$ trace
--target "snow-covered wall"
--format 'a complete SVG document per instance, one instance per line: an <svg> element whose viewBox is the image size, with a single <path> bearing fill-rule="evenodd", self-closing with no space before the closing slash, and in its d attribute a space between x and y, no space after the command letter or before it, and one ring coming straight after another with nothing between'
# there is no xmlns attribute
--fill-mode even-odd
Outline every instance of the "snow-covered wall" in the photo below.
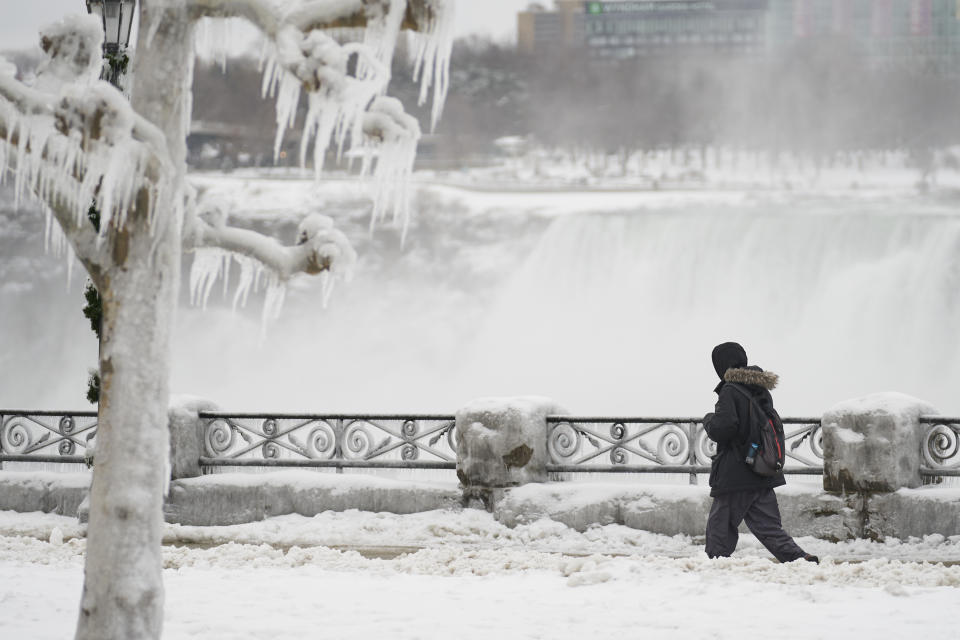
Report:
<svg viewBox="0 0 960 640"><path fill-rule="evenodd" d="M380 513L406 514L440 510L452 513L461 509L461 493L455 482L409 482L356 474L335 474L300 470L263 473L216 474L173 482L164 509L167 522L198 526L220 526L260 521L277 515L298 514L310 517L326 512L362 511ZM616 483L533 483L497 491L492 511L496 520L511 528L529 526L540 521L554 521L581 532L588 532L598 526L615 525L667 535L702 536L711 500L706 486L639 485ZM935 487L902 490L886 494L841 496L824 492L814 484L793 479L777 492L784 528L795 536L810 536L826 540L910 538L936 534L946 537L960 535L960 489ZM90 480L88 474L0 472L0 511L43 512L75 517Z"/></svg>

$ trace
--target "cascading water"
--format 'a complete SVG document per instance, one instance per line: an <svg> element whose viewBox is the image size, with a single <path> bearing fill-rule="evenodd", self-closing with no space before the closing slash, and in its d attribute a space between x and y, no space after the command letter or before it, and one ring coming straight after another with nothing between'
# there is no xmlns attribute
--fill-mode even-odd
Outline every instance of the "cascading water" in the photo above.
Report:
<svg viewBox="0 0 960 640"><path fill-rule="evenodd" d="M492 393L509 393L510 389L549 394L579 412L631 414L698 414L711 407L716 379L708 356L713 345L729 339L743 342L753 362L781 373L782 385L776 396L783 413L817 415L837 400L870 392L896 390L923 397L946 411L955 408L960 354L960 218L912 201L809 200L717 208L701 206L564 216L555 220L502 295L480 340L475 341L475 364Z"/></svg>
<svg viewBox="0 0 960 640"><path fill-rule="evenodd" d="M398 230L382 227L368 235L368 203L333 186L318 190L308 182L253 180L211 177L209 187L234 195L233 215L264 227L253 212L270 208L286 218L269 229L290 242L299 215L317 210L333 216L361 254L354 281L338 288L326 309L315 277L292 282L281 317L262 336L257 303L236 314L214 296L207 311L182 306L174 339L173 391L207 397L227 409L277 411L453 411L477 396L546 394L578 414L701 415L713 406L716 378L708 357L714 343L741 340L754 362L782 375L775 397L783 415L817 415L839 400L879 391L900 391L925 399L946 414L960 413L960 336L960 218L957 203L928 197L847 195L828 197L685 194L482 194L423 187L405 246ZM0 290L0 308L18 310L0 319L4 367L0 367L0 407L84 408L87 368L95 364L96 342L80 312L79 277L68 299L62 279L48 278L25 293L8 281ZM63 262L39 254L40 235L17 259L35 261L40 272ZM12 321L39 313L45 323ZM28 278L34 266L17 272Z"/></svg>

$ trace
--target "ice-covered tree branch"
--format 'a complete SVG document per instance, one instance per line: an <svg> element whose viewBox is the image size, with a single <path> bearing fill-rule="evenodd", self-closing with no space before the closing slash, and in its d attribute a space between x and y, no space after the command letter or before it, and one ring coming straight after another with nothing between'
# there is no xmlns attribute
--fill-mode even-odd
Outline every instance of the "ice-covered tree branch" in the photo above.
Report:
<svg viewBox="0 0 960 640"><path fill-rule="evenodd" d="M170 176L172 166L163 132L133 110L124 96L111 84L98 80L102 31L97 19L85 15L82 19L61 22L46 28L40 43L49 57L42 66L35 85L30 87L16 80L13 66L0 61L0 179L8 167L14 172L17 198L30 191L50 208L78 255L95 277L105 238L124 222L129 210L141 202L145 213L152 213L151 202ZM92 204L101 213L99 235L86 216Z"/></svg>
<svg viewBox="0 0 960 640"><path fill-rule="evenodd" d="M0 99L4 100L13 108L24 115L51 114L53 110L51 105L50 96L30 88L15 80L14 75L16 69L10 68L5 70L0 67Z"/></svg>
<svg viewBox="0 0 960 640"><path fill-rule="evenodd" d="M276 5L271 2L263 0L189 0L188 7L191 19L196 20L203 18L244 18L257 27L266 35L270 37L275 35L282 20L282 16Z"/></svg>
<svg viewBox="0 0 960 640"><path fill-rule="evenodd" d="M211 198L201 199L200 204L188 203L184 229L184 248L195 253L190 276L193 303L205 304L215 281L228 275L231 262L237 262L241 273L234 298L234 304L242 304L250 291L265 285L267 293L264 309L264 321L277 314L282 303L286 280L299 273L321 275L325 300L329 294L336 279L350 279L357 256L345 234L334 228L331 218L318 214L305 216L298 228L296 245L284 246L273 238L251 230L227 226L227 203Z"/></svg>
<svg viewBox="0 0 960 640"><path fill-rule="evenodd" d="M185 249L218 249L256 260L284 280L298 273L317 274L326 271L346 273L355 261L356 255L346 237L334 227L331 218L317 214L305 218L298 229L297 244L293 246L283 246L273 238L251 230L231 227L220 221L213 221L196 216L187 216L190 221L185 233Z"/></svg>
<svg viewBox="0 0 960 640"><path fill-rule="evenodd" d="M94 279L96 280L103 264L104 249L94 228L87 220L77 217L70 203L68 195L55 188L47 194L44 203L56 220L65 237L72 247L74 252ZM2 110L0 110L0 140L5 141L10 147L18 148L20 144L20 137L18 133L10 130L4 119ZM16 158L0 158L0 166L6 161L8 169L16 172ZM67 192L73 191L77 186L68 184ZM55 227L49 227L48 233L55 233Z"/></svg>
<svg viewBox="0 0 960 640"><path fill-rule="evenodd" d="M267 38L263 93L276 98L277 124L274 153L279 156L285 132L295 124L301 93L307 92L307 109L300 146L300 164L305 165L309 156L319 177L329 145L364 160L363 169L373 175L376 184L373 222L391 208L394 218L406 224L409 210L408 184L421 128L414 119L405 115L399 103L390 103L386 118L383 101L391 75L390 64L399 33L404 29L416 30L414 74L419 75L422 83L421 103L426 100L428 87L434 86L434 120L438 117L445 95L451 35L450 0L311 0L278 5L268 0L190 0L191 15L196 19L203 17L243 17L257 25ZM364 27L363 42L339 42L326 31L338 27Z"/></svg>
<svg viewBox="0 0 960 640"><path fill-rule="evenodd" d="M189 0L190 16L195 20L204 17L244 17L259 28L264 34L273 37L282 23L290 24L305 32L311 30L350 27L366 27L369 15L368 8L379 3L360 0L309 0L298 3L287 3L282 10L270 0ZM435 14L435 0L407 0L400 28L424 32ZM388 5L391 0L381 0L379 4Z"/></svg>

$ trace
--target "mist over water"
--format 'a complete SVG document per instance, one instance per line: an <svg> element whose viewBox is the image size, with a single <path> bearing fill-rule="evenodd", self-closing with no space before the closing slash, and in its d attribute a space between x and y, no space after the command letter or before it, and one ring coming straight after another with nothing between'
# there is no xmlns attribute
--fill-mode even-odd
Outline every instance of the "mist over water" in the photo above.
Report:
<svg viewBox="0 0 960 640"><path fill-rule="evenodd" d="M422 201L409 246L388 256L365 254L355 281L340 288L325 311L310 286L289 298L282 319L270 329L261 347L233 348L237 344L255 344L259 326L256 320L232 321L194 311L183 313L183 332L190 335L178 345L174 380L180 391L201 392L229 407L375 411L452 411L478 396L532 394L552 396L577 414L700 415L712 405L716 378L708 357L714 344L731 339L743 342L753 362L782 375L777 403L791 415L817 415L837 401L862 394L896 390L926 399L945 412L957 411L960 306L960 217L935 199L784 196L729 204L612 205L612 211L592 210L547 217L527 210L450 213L457 199Z"/></svg>
<svg viewBox="0 0 960 640"><path fill-rule="evenodd" d="M899 391L925 399L945 414L959 413L960 353L960 216L954 215L955 203L930 197L799 196L795 195L748 196L730 203L695 197L664 203L652 194L588 199L583 209L558 213L515 197L488 207L470 192L423 189L417 200L417 215L403 247L395 230L382 227L369 236L366 204L316 195L316 206L333 212L362 255L354 282L338 286L327 309L322 308L319 283L307 277L293 282L281 317L262 336L257 303L235 313L216 295L206 311L182 305L175 332L172 391L210 398L226 409L272 411L454 411L473 398L491 395L547 394L578 414L701 415L713 405L716 377L709 360L711 347L724 340L742 341L753 362L782 375L775 398L783 415L818 415L838 400L880 391ZM62 274L37 280L29 292L9 287L0 292L0 303L7 312L3 321L0 407L84 408L86 370L95 363L96 344L80 310L82 277L76 277L69 295ZM33 259L41 272L63 262L40 253L37 235ZM270 229L285 238L295 222L290 216ZM227 179L222 188L235 191L238 203L253 198ZM276 189L311 189L289 183Z"/></svg>
<svg viewBox="0 0 960 640"><path fill-rule="evenodd" d="M958 309L956 293L960 278L960 219L856 201L814 203L815 213L798 203L759 205L738 210L685 207L673 210L567 216L554 221L522 268L507 285L477 347L481 372L502 365L497 389L538 388L586 413L699 414L714 399L708 392L717 381L708 356L713 345L732 339L744 343L752 362L781 373L782 383L776 397L784 412L816 416L839 399L870 392L896 390L926 398L943 409L956 406Z"/></svg>

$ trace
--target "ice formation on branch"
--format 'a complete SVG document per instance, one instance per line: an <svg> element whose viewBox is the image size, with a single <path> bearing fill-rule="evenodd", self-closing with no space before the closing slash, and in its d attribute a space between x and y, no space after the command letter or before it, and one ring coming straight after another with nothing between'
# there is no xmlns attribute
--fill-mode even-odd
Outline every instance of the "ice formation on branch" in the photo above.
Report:
<svg viewBox="0 0 960 640"><path fill-rule="evenodd" d="M371 0L360 5L365 13L366 23L363 42L341 44L319 29L305 30L300 26L321 24L335 14L337 2L298 3L284 15L297 19L280 20L271 45L266 45L263 95L276 97L277 128L274 152L278 157L285 130L294 126L301 89L306 89L308 106L300 146L300 163L305 164L309 146L313 144L313 164L319 177L328 145L336 145L339 157L346 149L365 159L362 168L373 175L376 193L373 223L392 205L394 218L406 223L409 211L409 190L400 184L410 180L420 129L415 120L405 115L399 103L383 102L390 78L390 64L408 6L408 0ZM424 0L421 7L423 23L414 58L415 74L422 82L421 103L425 101L430 85L434 87L433 121L439 116L447 91L447 75L452 37L451 0ZM355 60L356 69L351 73L350 63ZM341 2L346 7L357 3Z"/></svg>
<svg viewBox="0 0 960 640"><path fill-rule="evenodd" d="M300 272L321 276L324 304L328 299L336 280L349 280L358 257L346 236L334 227L332 218L318 214L307 215L299 224L295 246L283 246L274 239L252 231L227 226L229 203L214 197L200 198L195 208L197 215L188 217L185 232L187 247L195 253L190 274L191 303L205 307L216 281L222 278L226 293L231 265L235 262L239 268L239 278L233 298L234 309L245 306L250 292L265 291L263 325L278 316L285 296L287 279Z"/></svg>
<svg viewBox="0 0 960 640"><path fill-rule="evenodd" d="M103 39L102 25L95 17L87 15L63 19L44 28L41 33L41 46L47 56L38 69L38 76L35 89L51 93L56 92L61 85L83 79L94 81L99 77L101 66L101 54Z"/></svg>
<svg viewBox="0 0 960 640"><path fill-rule="evenodd" d="M138 192L145 188L153 212L153 205L160 191L169 188L170 165L162 132L134 112L126 98L113 85L97 79L101 65L102 26L93 16L74 16L43 29L41 41L48 58L39 70L36 87L28 87L19 82L7 71L0 75L0 180L8 167L15 172L15 193L18 201L26 193L35 193L49 207L52 203L72 214L71 227L80 227L92 203L101 211L100 237L104 237L112 226L122 224Z"/></svg>
<svg viewBox="0 0 960 640"><path fill-rule="evenodd" d="M421 135L417 120L405 112L399 100L386 97L379 97L374 100L364 118L364 131L368 140L367 151L364 155L364 173L370 173L369 166L376 154L377 170L373 175L377 186L374 195L374 203L371 226L383 216L392 202L394 219L402 221L405 234L409 217L409 204L410 200L409 177L412 173L417 141Z"/></svg>
<svg viewBox="0 0 960 640"><path fill-rule="evenodd" d="M415 46L410 49L413 54L414 81L420 80L421 86L419 104L425 104L431 87L433 88L433 97L431 119L431 130L435 129L443 108L449 87L449 65L453 40L453 6L451 2L432 3L433 10L425 32L412 34Z"/></svg>
<svg viewBox="0 0 960 640"><path fill-rule="evenodd" d="M0 63L0 175L13 168L17 198L28 192L39 195L74 244L84 243L83 257L104 256L101 243L144 198L154 223L158 202L172 202L174 210L163 218L182 227L187 248L198 252L190 287L196 300L207 300L213 276L226 273L232 260L240 264L240 281L234 303L242 304L251 290L265 286L268 299L264 317L273 317L282 301L285 281L299 271L321 275L326 298L335 280L347 276L356 256L346 239L327 219L307 218L303 244L285 248L264 236L211 221L211 209L198 216L167 150L165 133L134 111L120 91L97 78L101 65L102 26L94 16L73 16L43 30L42 45L48 56L33 88L18 82L12 65ZM390 78L390 65L401 29L412 26L421 32L413 66L423 85L422 100L433 85L435 118L445 97L450 46L450 0L317 0L272 4L264 0L187 0L193 19L243 17L257 23L271 42L262 91L277 98L277 154L286 128L293 126L301 91L308 92L299 160L305 164L311 146L318 175L328 146L362 159L364 173L373 175L375 188L372 224L389 212L406 227L409 211L409 180L421 127L396 100L385 97ZM338 24L365 24L364 42L339 43L323 29ZM166 13L154 12L143 36L149 44ZM92 204L100 211L99 236L85 219ZM48 224L51 234L59 227Z"/></svg>

